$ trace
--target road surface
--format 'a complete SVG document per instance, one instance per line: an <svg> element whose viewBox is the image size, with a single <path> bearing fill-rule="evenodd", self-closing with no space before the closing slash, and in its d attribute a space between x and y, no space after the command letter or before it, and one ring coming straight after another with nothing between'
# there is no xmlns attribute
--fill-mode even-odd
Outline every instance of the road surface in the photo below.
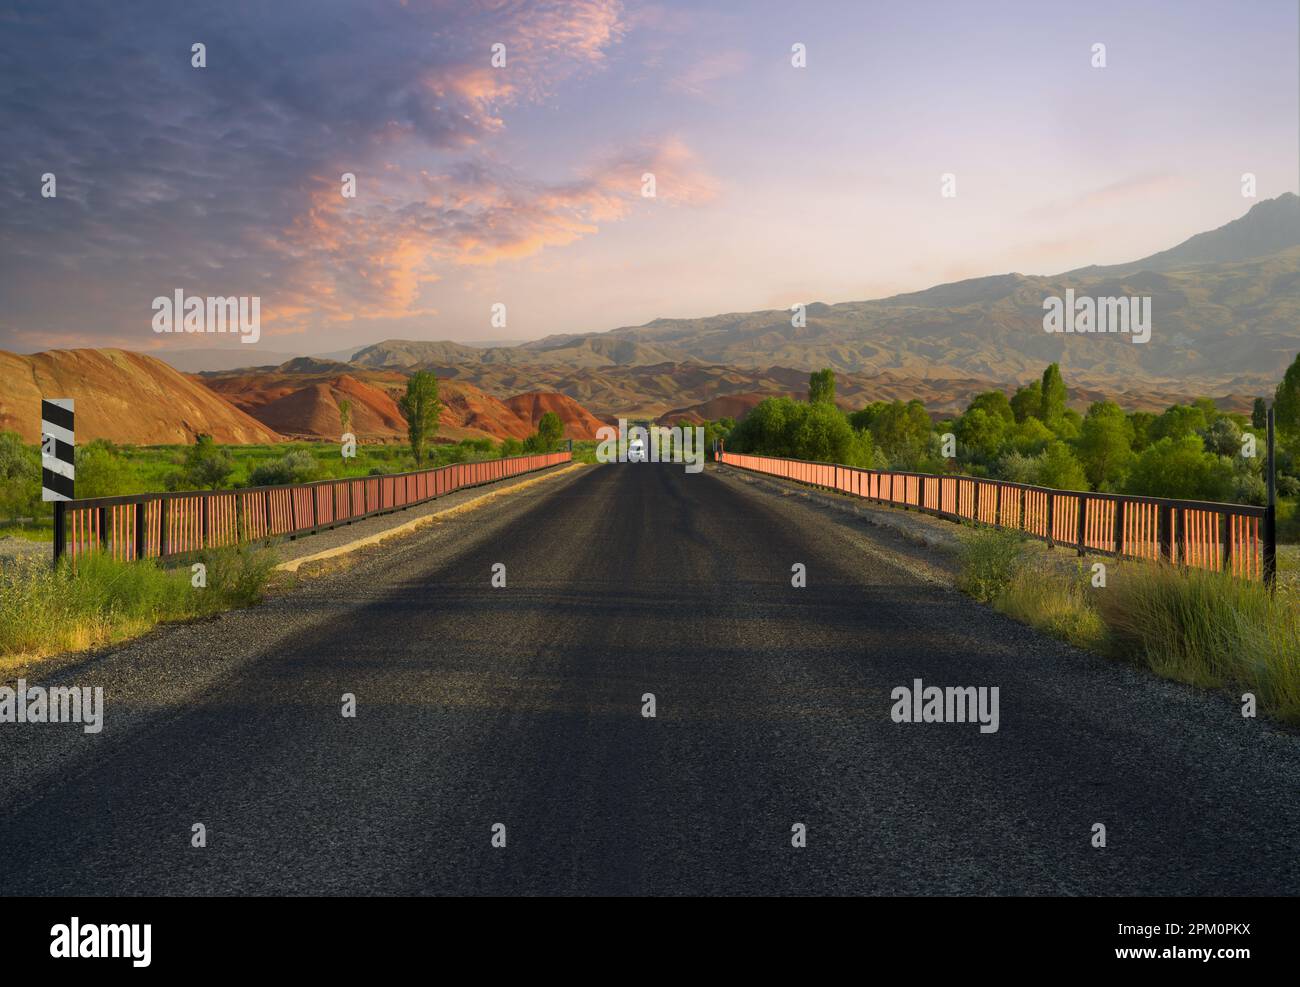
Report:
<svg viewBox="0 0 1300 987"><path fill-rule="evenodd" d="M893 563L864 525L714 471L692 476L676 465L629 464L591 467L464 515L455 529L411 536L264 607L198 627L164 630L137 647L153 661L202 639L211 657L248 652L181 706L110 691L104 733L0 817L2 894L472 893L1219 894L1296 893L1300 823L1300 738L1260 721L1242 720L1235 703L1065 648ZM982 734L976 724L893 723L890 690L919 678L927 685L1000 687L1000 729ZM807 566L807 588L791 586L792 564ZM271 616L280 627L274 647L260 644ZM342 694L356 695L356 718L341 716ZM806 825L807 847L791 846L794 824ZM193 824L206 827L206 847L190 846ZM490 585L496 562L506 565L506 587ZM1092 846L1094 823L1106 826L1107 847ZM657 716L643 717L643 694L654 694ZM496 823L505 825L505 847L491 845Z"/></svg>

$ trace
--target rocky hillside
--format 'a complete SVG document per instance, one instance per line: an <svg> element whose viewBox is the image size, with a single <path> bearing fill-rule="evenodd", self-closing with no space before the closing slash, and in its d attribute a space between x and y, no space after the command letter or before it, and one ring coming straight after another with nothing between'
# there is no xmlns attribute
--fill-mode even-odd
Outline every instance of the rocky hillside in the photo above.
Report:
<svg viewBox="0 0 1300 987"><path fill-rule="evenodd" d="M0 430L15 430L29 443L39 443L41 398L66 397L75 399L76 433L79 444L101 437L118 443L147 444L189 443L200 433L209 433L219 443L266 443L280 440L277 433L195 379L145 354L113 349L52 350L26 356L0 351Z"/></svg>
<svg viewBox="0 0 1300 987"><path fill-rule="evenodd" d="M405 439L406 426L396 403L405 388L406 374L396 369L359 367L327 361L298 359L276 367L203 374L204 384L280 434L301 438L336 439L341 433L339 402L345 399L351 402L351 430L361 440L388 441ZM525 438L536 430L536 422L547 409L557 411L565 425L565 435L577 439L593 438L600 422L579 403L562 394L540 393L492 395L467 380L440 375L439 390L443 407L438 436L440 440Z"/></svg>

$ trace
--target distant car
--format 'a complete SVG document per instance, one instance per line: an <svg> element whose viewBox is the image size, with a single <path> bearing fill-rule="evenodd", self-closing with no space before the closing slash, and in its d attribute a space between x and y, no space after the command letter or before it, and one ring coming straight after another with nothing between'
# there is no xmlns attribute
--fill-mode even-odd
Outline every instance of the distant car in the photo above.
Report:
<svg viewBox="0 0 1300 987"><path fill-rule="evenodd" d="M627 457L629 462L644 462L646 458L645 441L639 438L633 438L629 444Z"/></svg>

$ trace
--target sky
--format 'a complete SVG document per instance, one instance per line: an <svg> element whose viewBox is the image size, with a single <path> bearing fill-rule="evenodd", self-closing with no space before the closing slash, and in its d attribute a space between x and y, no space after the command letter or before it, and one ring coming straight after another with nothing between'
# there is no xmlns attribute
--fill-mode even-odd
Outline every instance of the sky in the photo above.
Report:
<svg viewBox="0 0 1300 987"><path fill-rule="evenodd" d="M1254 202L1300 188L1300 4L1296 0L1024 2L616 2L612 0L185 0L0 2L0 350L116 346L143 351L237 343L237 337L155 333L153 299L175 295L261 298L261 348L319 354L387 339L519 340L683 317L880 297L954 280L1013 271L1034 275L1136 259L1241 216ZM1255 175L1256 199L1242 196L1244 173ZM356 197L343 196L343 173L356 175ZM205 67L194 67L193 45L205 45Z"/></svg>

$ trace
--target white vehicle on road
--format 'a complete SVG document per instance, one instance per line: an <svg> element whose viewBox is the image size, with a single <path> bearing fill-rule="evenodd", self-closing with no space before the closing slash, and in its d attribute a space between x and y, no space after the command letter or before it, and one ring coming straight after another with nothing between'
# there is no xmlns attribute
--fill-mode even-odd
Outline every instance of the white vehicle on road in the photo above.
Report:
<svg viewBox="0 0 1300 987"><path fill-rule="evenodd" d="M636 437L629 442L627 456L628 462L646 462L646 453L645 442L641 437Z"/></svg>

